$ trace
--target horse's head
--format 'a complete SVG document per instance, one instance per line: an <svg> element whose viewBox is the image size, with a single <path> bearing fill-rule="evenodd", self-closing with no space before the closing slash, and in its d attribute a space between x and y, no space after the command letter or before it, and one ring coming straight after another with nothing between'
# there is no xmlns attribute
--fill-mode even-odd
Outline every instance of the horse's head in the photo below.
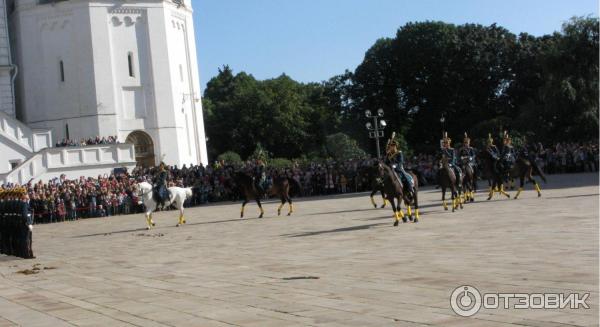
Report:
<svg viewBox="0 0 600 327"><path fill-rule="evenodd" d="M442 153L439 158L439 167L440 169L446 167L448 167L449 159L448 161L448 156L444 153Z"/></svg>
<svg viewBox="0 0 600 327"><path fill-rule="evenodd" d="M386 173L390 175L392 175L392 172L390 167L382 162L380 160L376 167L377 170L376 170L379 177L385 177L386 175Z"/></svg>
<svg viewBox="0 0 600 327"><path fill-rule="evenodd" d="M152 187L149 183L145 182L141 182L134 185L134 194L135 192L136 196L141 197L147 194L152 191Z"/></svg>

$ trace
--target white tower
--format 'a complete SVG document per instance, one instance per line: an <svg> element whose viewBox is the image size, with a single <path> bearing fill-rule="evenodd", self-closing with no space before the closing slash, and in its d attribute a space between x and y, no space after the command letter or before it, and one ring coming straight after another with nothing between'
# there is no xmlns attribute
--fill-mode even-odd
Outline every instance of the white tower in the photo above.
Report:
<svg viewBox="0 0 600 327"><path fill-rule="evenodd" d="M201 103L191 1L143 0L109 1L71 0L63 1L41 0L15 0L10 18L12 23L14 60L20 70L16 80L17 110L18 116L31 127L50 128L55 142L67 137L74 139L102 136L116 135L122 140L136 144L136 161L148 165L156 164L160 161L176 165L207 163L207 153Z"/></svg>

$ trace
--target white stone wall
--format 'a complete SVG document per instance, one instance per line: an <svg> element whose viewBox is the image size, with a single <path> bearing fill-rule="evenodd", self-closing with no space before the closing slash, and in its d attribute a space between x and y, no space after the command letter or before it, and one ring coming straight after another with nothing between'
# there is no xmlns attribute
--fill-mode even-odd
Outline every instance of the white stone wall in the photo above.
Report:
<svg viewBox="0 0 600 327"><path fill-rule="evenodd" d="M132 131L143 130L153 139L157 161L180 165L186 164L207 163L206 146L202 113L191 7L187 6L179 8L171 2L141 1L114 2L64 1L46 5L37 5L35 0L17 0L16 9L11 18L15 32L14 50L17 63L21 69L17 85L19 109L24 120L33 127L52 129L55 142L65 137L67 123L71 139L85 138L97 135L118 135L123 142ZM129 72L129 55L132 59L133 77ZM60 61L63 61L64 81L61 80Z"/></svg>
<svg viewBox="0 0 600 327"><path fill-rule="evenodd" d="M115 144L113 145L100 145L76 147L48 148L41 151L28 158L24 161L17 168L6 174L0 174L0 184L9 183L25 184L31 180L35 182L41 180L47 180L65 174L70 180L82 176L96 176L99 174L109 174L114 168L125 167L131 171L135 166L135 154L133 145L129 144ZM2 142L0 142L0 152L2 149Z"/></svg>

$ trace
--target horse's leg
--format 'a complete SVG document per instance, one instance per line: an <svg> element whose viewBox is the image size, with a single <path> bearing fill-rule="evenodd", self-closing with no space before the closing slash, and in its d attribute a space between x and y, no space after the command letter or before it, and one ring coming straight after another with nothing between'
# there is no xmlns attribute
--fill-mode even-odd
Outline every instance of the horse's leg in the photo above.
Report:
<svg viewBox="0 0 600 327"><path fill-rule="evenodd" d="M145 212L145 216L147 225L147 229L150 230L152 226L151 221L151 213L147 212Z"/></svg>
<svg viewBox="0 0 600 327"><path fill-rule="evenodd" d="M257 195L256 202L260 210L260 214L258 218L263 218L264 212L264 211L261 204L259 197Z"/></svg>
<svg viewBox="0 0 600 327"><path fill-rule="evenodd" d="M377 190L375 189L374 188L370 195L370 199L372 204L374 207L375 208L377 208L377 205L375 201L374 200L373 196L376 194Z"/></svg>
<svg viewBox="0 0 600 327"><path fill-rule="evenodd" d="M413 197L414 201L415 215L413 222L416 223L418 222L420 218L419 213L418 196L418 190L415 189Z"/></svg>
<svg viewBox="0 0 600 327"><path fill-rule="evenodd" d="M399 216L402 220L405 224L406 223L408 219L405 216L401 208L401 206L402 200L403 200L401 195L400 195L396 197L397 203L397 209Z"/></svg>
<svg viewBox="0 0 600 327"><path fill-rule="evenodd" d="M288 195L286 195L287 201L289 204L289 209L288 216L292 216L291 215L294 211L293 203L291 197Z"/></svg>
<svg viewBox="0 0 600 327"><path fill-rule="evenodd" d="M531 174L528 176L528 180L532 183L533 183L536 191L537 191L538 197L540 197L542 196L541 191L539 184Z"/></svg>
<svg viewBox="0 0 600 327"><path fill-rule="evenodd" d="M184 209L183 204L180 204L179 212L180 212L179 220L177 225L176 226L178 227L186 223L184 216Z"/></svg>
<svg viewBox="0 0 600 327"><path fill-rule="evenodd" d="M502 182L500 185L500 190L499 192L503 195L504 195L508 198L510 198L510 196L504 189L504 185Z"/></svg>
<svg viewBox="0 0 600 327"><path fill-rule="evenodd" d="M248 202L247 198L244 197L243 202L241 209L241 213L240 218L243 218L244 216L244 211L245 207Z"/></svg>
<svg viewBox="0 0 600 327"><path fill-rule="evenodd" d="M445 199L446 193L446 187L444 186L442 186L442 201L444 210L448 211L448 207Z"/></svg>
<svg viewBox="0 0 600 327"><path fill-rule="evenodd" d="M457 203L458 199L457 198L457 191L454 185L455 184L452 184L450 189L451 193L452 207L452 212L455 212L455 210L457 207Z"/></svg>
<svg viewBox="0 0 600 327"><path fill-rule="evenodd" d="M282 194L280 197L281 204L278 207L277 212L278 216L280 216L282 207L283 207L286 201L286 200Z"/></svg>
<svg viewBox="0 0 600 327"><path fill-rule="evenodd" d="M393 226L398 226L399 224L400 217L396 209L396 205L393 197L390 197L388 200L390 203L392 207L392 209L394 213L394 218L395 220Z"/></svg>
<svg viewBox="0 0 600 327"><path fill-rule="evenodd" d="M383 204L382 203L381 208L385 208L386 206L389 202L386 198L383 190L380 190L382 196Z"/></svg>
<svg viewBox="0 0 600 327"><path fill-rule="evenodd" d="M524 186L524 176L520 176L519 179L519 183L520 181L519 187L517 193L514 197L515 200L518 199L519 196L523 190Z"/></svg>

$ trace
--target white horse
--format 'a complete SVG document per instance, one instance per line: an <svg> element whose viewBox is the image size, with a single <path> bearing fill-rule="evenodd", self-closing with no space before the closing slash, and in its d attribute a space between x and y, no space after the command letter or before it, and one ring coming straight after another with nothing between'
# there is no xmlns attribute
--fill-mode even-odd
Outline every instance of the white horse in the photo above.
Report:
<svg viewBox="0 0 600 327"><path fill-rule="evenodd" d="M145 206L145 215L147 223L147 229L156 226L152 218L152 214L157 208L158 204L154 201L153 194L153 186L146 182L142 182L135 185L134 187L136 195L139 197ZM168 187L169 197L165 202L165 208L172 204L180 211L179 221L177 227L186 223L184 216L184 201L192 196L192 188Z"/></svg>

